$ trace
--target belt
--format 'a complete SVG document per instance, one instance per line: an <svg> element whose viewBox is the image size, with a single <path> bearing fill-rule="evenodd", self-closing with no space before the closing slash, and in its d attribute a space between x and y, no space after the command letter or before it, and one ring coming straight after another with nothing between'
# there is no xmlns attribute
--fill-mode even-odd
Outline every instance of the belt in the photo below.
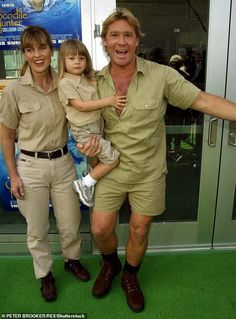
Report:
<svg viewBox="0 0 236 319"><path fill-rule="evenodd" d="M37 158L49 159L49 160L58 158L68 153L68 149L66 144L64 147L55 151L47 152L34 152L25 150L21 150L21 154L22 153L29 156Z"/></svg>

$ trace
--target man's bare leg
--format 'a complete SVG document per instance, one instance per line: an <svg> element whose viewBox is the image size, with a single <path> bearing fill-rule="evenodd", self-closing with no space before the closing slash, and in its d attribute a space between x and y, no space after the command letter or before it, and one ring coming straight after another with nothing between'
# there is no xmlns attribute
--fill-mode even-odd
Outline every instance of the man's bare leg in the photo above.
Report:
<svg viewBox="0 0 236 319"><path fill-rule="evenodd" d="M130 223L130 231L129 236L126 247L126 259L129 264L133 266L137 266L140 264L145 253L148 245L148 238L150 225L152 221L153 217L151 216L145 216L140 214L134 213L131 214Z"/></svg>
<svg viewBox="0 0 236 319"><path fill-rule="evenodd" d="M146 251L148 244L148 237L150 225L153 218L154 217L141 215L136 213L132 213L130 220L130 229L129 238L127 242L126 249L126 259L121 280L121 284L125 292L128 306L135 312L141 312L144 308L144 297L141 289L136 275L138 271L143 257Z"/></svg>
<svg viewBox="0 0 236 319"><path fill-rule="evenodd" d="M92 294L97 298L105 296L110 290L114 277L120 273L122 266L117 254L117 237L115 232L115 228L118 214L118 212L104 213L94 211L92 215L92 232L96 243L102 254L103 259L103 263L102 268L95 282L92 290Z"/></svg>

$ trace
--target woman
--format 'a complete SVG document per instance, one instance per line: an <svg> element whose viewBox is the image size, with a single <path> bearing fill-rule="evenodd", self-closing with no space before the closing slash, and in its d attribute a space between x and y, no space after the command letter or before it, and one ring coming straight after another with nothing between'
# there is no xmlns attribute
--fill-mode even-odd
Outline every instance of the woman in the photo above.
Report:
<svg viewBox="0 0 236 319"><path fill-rule="evenodd" d="M78 198L73 189L72 182L77 176L72 158L67 148L67 124L64 111L59 101L56 85L57 76L50 66L53 49L53 44L50 36L46 30L37 26L30 26L21 33L21 48L25 61L22 67L19 79L11 83L5 90L1 98L0 111L0 121L2 125L1 145L5 161L7 166L11 184L11 192L17 199L19 210L26 220L27 224L27 244L33 259L35 277L41 279L41 293L46 301L55 300L57 295L54 278L51 272L53 263L48 237L49 223L49 201L51 200L60 237L61 250L65 261L65 270L70 272L82 281L86 281L90 278L89 274L79 261L81 240L79 232L80 218L80 211ZM18 137L18 146L20 153L15 163L15 142L16 130Z"/></svg>

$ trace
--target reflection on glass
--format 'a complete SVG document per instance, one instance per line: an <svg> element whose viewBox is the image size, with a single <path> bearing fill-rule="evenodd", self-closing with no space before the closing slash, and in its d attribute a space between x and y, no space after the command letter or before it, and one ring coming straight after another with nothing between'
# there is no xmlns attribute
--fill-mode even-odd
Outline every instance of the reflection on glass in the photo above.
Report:
<svg viewBox="0 0 236 319"><path fill-rule="evenodd" d="M15 50L1 51L0 49L0 66L1 64L0 71L0 79L14 79L18 78L19 75L19 71L24 60L23 56L20 50ZM51 64L56 70L57 68L58 54L58 50L53 50L53 55L51 60Z"/></svg>
<svg viewBox="0 0 236 319"><path fill-rule="evenodd" d="M116 2L118 7L125 7L131 10L138 18L141 24L142 31L145 35L140 46L139 55L146 59L154 61L158 63L168 65L174 68L183 76L201 89L205 89L205 76L206 54L208 31L208 23L209 1L202 0L198 1L184 1L180 0L168 1L142 1L120 0ZM155 218L155 221L193 221L197 220L198 203L200 179L203 125L203 115L195 111L191 110L182 111L168 104L165 120L166 122L167 160L168 172L167 179L166 202L166 209L165 213ZM127 223L130 215L130 210L129 203L126 201L120 211L120 223Z"/></svg>

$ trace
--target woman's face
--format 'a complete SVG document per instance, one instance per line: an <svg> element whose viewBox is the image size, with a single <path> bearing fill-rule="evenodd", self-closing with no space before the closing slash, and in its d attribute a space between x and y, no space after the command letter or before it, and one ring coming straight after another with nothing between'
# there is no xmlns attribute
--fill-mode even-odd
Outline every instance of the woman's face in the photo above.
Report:
<svg viewBox="0 0 236 319"><path fill-rule="evenodd" d="M27 48L25 48L24 53L25 60L27 61L31 69L32 74L34 75L38 75L46 72L50 69L49 68L51 62L51 58L53 53L49 46L46 43L45 45L34 43L31 47Z"/></svg>

